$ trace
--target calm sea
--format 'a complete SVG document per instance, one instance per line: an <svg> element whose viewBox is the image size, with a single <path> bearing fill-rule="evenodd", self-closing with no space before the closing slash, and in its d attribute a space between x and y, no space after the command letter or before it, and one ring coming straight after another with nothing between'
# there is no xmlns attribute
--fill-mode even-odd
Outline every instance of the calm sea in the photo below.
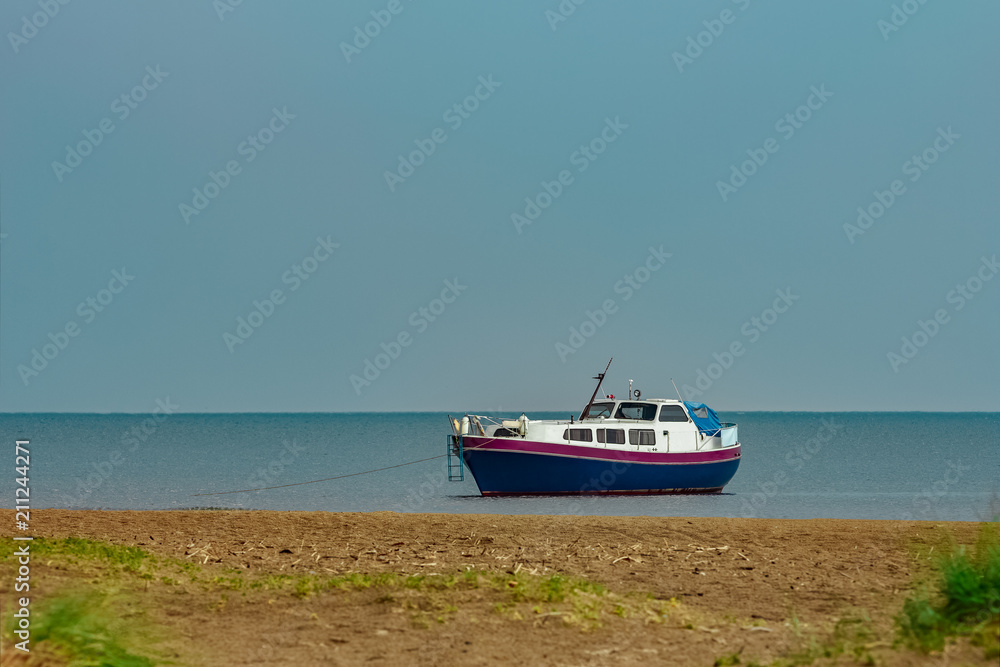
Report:
<svg viewBox="0 0 1000 667"><path fill-rule="evenodd" d="M706 496L482 498L469 472L464 482L447 482L445 458L314 484L223 495L194 495L297 483L382 468L445 454L449 427L444 413L340 414L177 414L157 422L146 415L0 414L0 431L8 442L1 507L14 508L14 438L29 439L31 507L40 508L170 509L207 507L290 510L616 515L955 520L988 520L1000 513L1000 413L721 413L722 420L738 422L743 451L741 467L723 494ZM534 413L532 418L567 418L569 413Z"/></svg>

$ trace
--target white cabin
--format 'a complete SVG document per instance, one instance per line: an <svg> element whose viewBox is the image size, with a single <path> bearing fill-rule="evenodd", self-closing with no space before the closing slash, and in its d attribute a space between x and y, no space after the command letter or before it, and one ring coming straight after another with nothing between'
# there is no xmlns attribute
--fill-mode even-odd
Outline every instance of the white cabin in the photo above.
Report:
<svg viewBox="0 0 1000 667"><path fill-rule="evenodd" d="M517 420L497 420L487 417L468 414L457 426L458 433L466 435L516 439L627 451L675 452L694 452L738 446L737 424L719 422L713 411L705 405L670 399L608 399L594 401L583 420L532 420L523 415Z"/></svg>

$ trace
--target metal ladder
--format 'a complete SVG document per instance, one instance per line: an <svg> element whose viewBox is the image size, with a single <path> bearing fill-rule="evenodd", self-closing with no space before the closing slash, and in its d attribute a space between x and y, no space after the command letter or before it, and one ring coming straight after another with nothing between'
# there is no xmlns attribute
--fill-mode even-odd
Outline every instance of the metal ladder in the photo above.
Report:
<svg viewBox="0 0 1000 667"><path fill-rule="evenodd" d="M448 447L447 451L448 463L448 480L457 482L464 481L463 446L463 437L460 435L452 435L448 437Z"/></svg>

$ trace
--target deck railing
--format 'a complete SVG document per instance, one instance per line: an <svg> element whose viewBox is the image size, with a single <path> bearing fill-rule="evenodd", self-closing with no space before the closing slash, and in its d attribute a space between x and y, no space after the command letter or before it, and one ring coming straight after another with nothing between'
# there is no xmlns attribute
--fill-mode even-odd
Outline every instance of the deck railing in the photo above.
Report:
<svg viewBox="0 0 1000 667"><path fill-rule="evenodd" d="M707 445L709 449L730 447L738 444L737 427L737 423L722 422L718 430L710 434L699 432L700 440L697 446L697 450L702 450ZM715 447L716 443L719 446Z"/></svg>

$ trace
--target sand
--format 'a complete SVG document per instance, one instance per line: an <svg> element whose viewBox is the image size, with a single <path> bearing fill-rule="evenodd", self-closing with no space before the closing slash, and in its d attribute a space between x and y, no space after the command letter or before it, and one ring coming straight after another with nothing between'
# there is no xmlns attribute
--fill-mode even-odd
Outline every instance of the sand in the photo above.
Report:
<svg viewBox="0 0 1000 667"><path fill-rule="evenodd" d="M907 595L930 574L932 547L974 542L978 524L883 521L472 515L233 511L102 511L32 510L32 533L37 537L80 537L140 547L155 555L199 565L202 580L169 585L159 579L122 583L166 636L159 646L181 664L231 665L390 664L511 664L572 665L649 664L712 665L717 658L731 656L763 663L801 652L810 642L835 645L849 629L848 649L883 664L940 664L941 658L893 648L893 620ZM213 576L254 578L274 574L336 576L351 573L394 573L445 576L469 570L484 572L483 585L430 591L331 590L298 597L287 591L221 591L203 582ZM566 605L510 603L506 592L486 585L487 577L548 577L556 573L602 584L613 602L590 617ZM64 563L35 563L32 577L39 597L78 583L81 576ZM959 645L950 656L970 664L988 664L976 650ZM10 566L6 565L0 588L5 601L12 597ZM669 612L654 621L649 605ZM13 526L13 511L5 511L3 526ZM854 665L853 653L840 659Z"/></svg>

